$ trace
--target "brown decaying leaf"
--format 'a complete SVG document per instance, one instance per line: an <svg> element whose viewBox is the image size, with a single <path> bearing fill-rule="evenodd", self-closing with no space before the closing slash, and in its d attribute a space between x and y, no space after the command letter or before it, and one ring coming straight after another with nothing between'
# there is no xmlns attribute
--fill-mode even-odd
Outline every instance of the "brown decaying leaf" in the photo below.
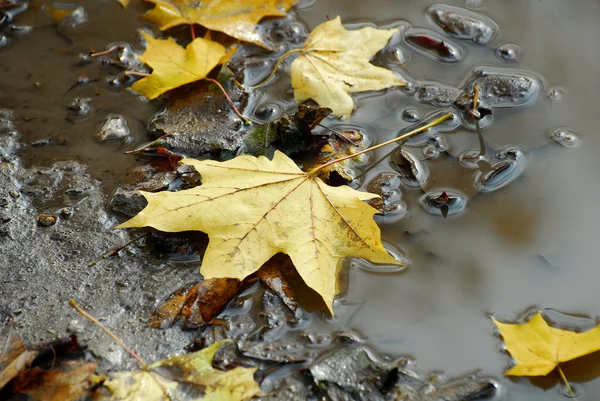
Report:
<svg viewBox="0 0 600 401"><path fill-rule="evenodd" d="M237 279L223 278L216 278L201 281L197 283L193 283L176 291L166 299L152 315L149 321L149 326L157 328L164 328L172 326L176 321L180 317L184 319L184 327L190 329L196 328L208 323L223 309L233 296L237 293L243 283Z"/></svg>
<svg viewBox="0 0 600 401"><path fill-rule="evenodd" d="M91 384L90 378L97 366L97 362L92 363L81 361L65 361L57 368L47 370L43 370L37 367L23 371L18 376L12 383L11 390L15 393L28 395L30 401L66 401L77 400L89 394Z"/></svg>
<svg viewBox="0 0 600 401"><path fill-rule="evenodd" d="M299 308L294 291L290 285L289 278L301 279L288 255L282 254L277 254L268 261L256 272L256 276L268 286L274 293L278 295L287 307L296 314Z"/></svg>
<svg viewBox="0 0 600 401"><path fill-rule="evenodd" d="M2 341L3 352L0 355L0 389L1 389L24 370L28 368L39 353L38 351L30 350L26 350L26 348L22 341L18 337L9 335L6 342Z"/></svg>

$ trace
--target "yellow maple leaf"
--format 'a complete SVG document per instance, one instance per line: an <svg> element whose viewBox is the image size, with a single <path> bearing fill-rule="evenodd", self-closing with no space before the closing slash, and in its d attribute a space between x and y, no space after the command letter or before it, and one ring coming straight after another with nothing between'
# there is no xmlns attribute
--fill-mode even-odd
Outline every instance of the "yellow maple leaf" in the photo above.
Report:
<svg viewBox="0 0 600 401"><path fill-rule="evenodd" d="M201 2L190 0L145 0L157 4L154 8L144 15L147 19L157 24L163 31L182 24L199 24L211 30L223 32L232 37L248 42L257 44L264 47L261 36L255 29L256 25L264 16L284 16L286 11L298 0L206 0Z"/></svg>
<svg viewBox="0 0 600 401"><path fill-rule="evenodd" d="M169 401L174 399L196 401L204 400L237 401L247 400L261 393L260 388L253 378L256 368L246 368L240 367L227 371L221 371L213 368L211 361L222 344L229 340L222 340L202 350L192 353L172 357L149 366L148 369L131 372L124 372L110 373L103 383L112 395L106 398L111 401ZM191 391L194 385L199 387L196 392ZM171 371L172 376L167 373ZM169 394L168 398L165 393Z"/></svg>
<svg viewBox="0 0 600 401"><path fill-rule="evenodd" d="M503 337L508 351L516 361L516 365L504 374L512 376L541 376L546 375L556 368L559 363L568 361L600 350L600 326L584 332L580 333L554 328L548 325L539 311L530 321L524 324L505 324L493 319Z"/></svg>
<svg viewBox="0 0 600 401"><path fill-rule="evenodd" d="M276 253L284 253L290 256L296 268L306 284L320 294L333 315L333 300L336 294L338 264L344 257L361 257L377 263L402 264L387 253L380 241L380 231L373 219L376 210L362 201L378 197L373 194L357 191L346 186L330 187L313 174L301 171L292 160L277 150L272 161L264 157L240 156L225 162L184 159L183 163L194 167L202 176L202 186L178 192L142 193L148 201L148 206L136 216L117 227L135 227L150 226L162 231L173 232L196 230L207 232L210 241L200 269L205 278L224 277L243 279L257 270Z"/></svg>
<svg viewBox="0 0 600 401"><path fill-rule="evenodd" d="M331 108L334 115L347 118L352 112L354 104L349 93L383 89L395 86L402 86L407 84L390 70L373 65L369 61L379 50L385 46L397 29L378 29L367 27L350 31L345 29L339 16L332 20L321 24L312 31L301 50L301 55L291 64L291 79L295 97L299 103L311 98L321 106Z"/></svg>
<svg viewBox="0 0 600 401"><path fill-rule="evenodd" d="M227 57L225 48L218 43L202 38L196 38L184 49L171 38L165 39L156 39L147 33L141 32L147 43L146 51L138 58L153 69L152 74L134 83L131 88L149 98L153 99L170 90L189 83L205 78L210 71Z"/></svg>

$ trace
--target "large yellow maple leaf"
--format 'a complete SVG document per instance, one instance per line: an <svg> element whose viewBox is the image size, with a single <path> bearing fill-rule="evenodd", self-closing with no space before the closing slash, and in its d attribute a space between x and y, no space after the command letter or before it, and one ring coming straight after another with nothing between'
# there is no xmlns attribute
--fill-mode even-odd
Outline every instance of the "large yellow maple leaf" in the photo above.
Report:
<svg viewBox="0 0 600 401"><path fill-rule="evenodd" d="M299 103L311 98L324 107L329 107L336 116L347 117L352 113L354 103L349 93L383 89L396 86L402 86L407 84L390 70L373 65L369 61L379 50L385 46L397 29L376 29L368 26L357 30L346 30L339 17L321 24L312 31L301 50L301 55L291 64L291 79L295 97Z"/></svg>
<svg viewBox="0 0 600 401"><path fill-rule="evenodd" d="M184 49L171 38L165 39L156 39L147 33L141 32L147 43L145 51L142 55L137 56L141 61L153 68L151 75L134 83L131 88L149 98L153 99L170 90L189 83L205 78L214 67L223 62L226 52L225 48L218 43L202 38L196 38Z"/></svg>
<svg viewBox="0 0 600 401"><path fill-rule="evenodd" d="M503 337L508 351L516 361L516 365L504 374L513 376L539 376L546 375L556 368L559 364L600 350L600 326L581 333L550 327L539 311L530 321L524 324L506 324L493 319Z"/></svg>
<svg viewBox="0 0 600 401"><path fill-rule="evenodd" d="M145 0L157 4L154 8L144 15L147 19L156 23L163 31L179 25L197 23L211 30L223 32L232 37L248 42L264 46L260 35L256 30L256 24L263 18L267 16L284 16L286 11L298 0L206 0L202 1L188 0Z"/></svg>
<svg viewBox="0 0 600 401"><path fill-rule="evenodd" d="M333 315L333 300L337 292L337 274L340 260L347 257L361 257L377 263L402 264L387 253L380 240L380 231L372 216L378 211L362 201L378 197L373 194L358 191L346 186L330 187L313 174L302 172L292 160L277 150L272 161L264 157L240 156L225 162L184 159L183 163L193 166L202 176L202 186L179 192L142 193L149 203L138 215L117 227L135 227L150 226L162 231L175 232L198 230L207 233L210 241L201 266L201 271L205 278L224 277L243 279L257 270L276 253L284 253L290 256L296 268L306 284L320 294Z"/></svg>

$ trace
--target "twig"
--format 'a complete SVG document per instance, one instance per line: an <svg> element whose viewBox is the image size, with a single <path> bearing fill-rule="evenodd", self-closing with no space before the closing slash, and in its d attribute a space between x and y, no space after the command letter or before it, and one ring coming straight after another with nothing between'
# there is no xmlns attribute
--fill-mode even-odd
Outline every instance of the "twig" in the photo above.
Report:
<svg viewBox="0 0 600 401"><path fill-rule="evenodd" d="M332 133L338 137L353 145L354 146L358 146L358 144L353 141L349 138L345 136L339 132L331 128L321 124L322 123L318 123L317 125Z"/></svg>
<svg viewBox="0 0 600 401"><path fill-rule="evenodd" d="M117 45L116 45L104 51L100 52L96 52L95 49L91 49L89 55L91 57L97 57L107 55L121 48L123 46Z"/></svg>
<svg viewBox="0 0 600 401"><path fill-rule="evenodd" d="M275 74L277 71L284 58L291 54L295 53L299 53L303 52L303 51L302 47L298 49L293 49L286 52L282 55L280 57L274 67L272 71L267 78L266 78L260 83L256 85L250 86L246 86L240 83L236 80L235 81L239 86L245 89L252 89L260 87L267 83Z"/></svg>
<svg viewBox="0 0 600 401"><path fill-rule="evenodd" d="M107 253L102 256L103 259L114 256L117 254L123 249L129 245L147 236L150 233L146 233L131 240L126 243L120 247L113 250Z"/></svg>
<svg viewBox="0 0 600 401"><path fill-rule="evenodd" d="M226 91L220 83L220 82L214 79L210 78L205 78L206 80L215 84L216 84L225 96L228 101L232 107L234 111L246 124L250 124L250 121L245 117L241 114Z"/></svg>
<svg viewBox="0 0 600 401"><path fill-rule="evenodd" d="M476 110L477 110L478 107L479 87L476 83L474 86L473 105L473 109Z"/></svg>
<svg viewBox="0 0 600 401"><path fill-rule="evenodd" d="M430 128L454 117L452 113L446 113L446 114L430 123L422 127L416 129L399 137L393 139L372 147L365 149L361 151L330 162L324 164L314 169L309 172L310 175L315 175L319 171L334 164L347 160L372 151L396 142L401 141L410 137L426 131Z"/></svg>
<svg viewBox="0 0 600 401"><path fill-rule="evenodd" d="M82 309L76 302L73 298L69 300L69 305L75 309L83 316L97 325L106 332L109 336L126 350L133 358L137 360L140 365L146 370L148 370L148 365L134 352L130 348L126 346L124 342L120 339L105 326L95 318Z"/></svg>
<svg viewBox="0 0 600 401"><path fill-rule="evenodd" d="M132 154L141 152L151 146L152 146L161 140L168 137L172 136L171 132L163 135L151 142L139 148L132 150L124 152L126 154Z"/></svg>
<svg viewBox="0 0 600 401"><path fill-rule="evenodd" d="M577 399L577 396L567 379L563 371L560 366L561 365L557 365L557 369L561 378L567 389L572 397L572 398Z"/></svg>

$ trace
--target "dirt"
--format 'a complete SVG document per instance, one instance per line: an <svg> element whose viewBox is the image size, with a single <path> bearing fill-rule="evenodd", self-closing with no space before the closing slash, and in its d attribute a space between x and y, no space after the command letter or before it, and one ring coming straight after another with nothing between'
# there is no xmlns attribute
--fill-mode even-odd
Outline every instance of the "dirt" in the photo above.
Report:
<svg viewBox="0 0 600 401"><path fill-rule="evenodd" d="M481 141L467 120L459 130L438 130L436 138L409 143L405 151L416 160L410 167L426 164L423 177L411 184L387 158L372 169L367 168L389 151L377 152L366 166L354 166L355 188L377 187L387 197L389 213L378 218L388 250L408 260L408 268L398 273L357 260L349 263L348 292L336 302L335 320L320 312L304 312L298 321L282 306L275 312L265 306L258 284L241 295L221 317L240 321L194 333L179 328L152 329L146 324L158 302L187 283L199 281L198 252L176 260L170 252L151 252L148 237L108 258L101 257L142 233L113 228L144 205L128 186L134 169L148 164L147 158L123 154L154 139L146 125L168 102L148 102L114 81L123 69L85 56L92 47L102 50L114 43L127 43L140 50L139 27L160 34L157 28L139 17L147 7L137 1L124 11L117 2L77 1L86 9L86 21L56 24L42 8L52 2L39 0L29 10L14 16L17 27L0 49L0 308L14 315L19 336L32 345L76 332L89 357L100 360L99 370L137 368L136 363L112 340L67 305L71 297L110 328L149 362L225 336L242 336L247 363L285 363L285 356L318 370L314 357L340 348L333 332L351 332L382 355L411 355L406 368L428 383L437 379L422 372L443 371L442 381L480 369L499 386L499 399L558 400L565 398L559 386L535 387L527 380L510 380L501 376L509 362L488 316L509 320L520 319L531 308L597 317L600 296L597 290L596 239L600 234L595 201L599 199L595 97L600 90L594 67L600 58L598 47L600 5L595 2L531 1L444 1L448 6L470 7L494 20L500 30L488 45L455 38L465 57L452 63L436 62L399 44L407 68L395 66L417 89L355 96L359 107L349 123L377 143L388 140L444 108L452 108L452 99L473 84L477 69L523 71L529 79L526 89L518 79L485 81L491 113L481 121L486 156L473 162L464 152L480 153ZM423 28L442 34L440 28L428 23L426 10L436 1L327 1L301 4L281 27L270 21L263 27L286 46L297 46L308 30L336 14L353 27L369 24ZM246 113L256 119L265 115L265 105L271 107L268 120L292 109L286 64L265 90L253 94ZM296 367L285 367L263 385L276 387L287 380L287 393L320 396ZM259 50L245 49L243 55L250 62L245 74L259 81L274 59ZM97 135L110 117L119 115L129 131L112 141L99 141ZM492 92L506 83L525 106L506 108L506 99L496 102ZM241 123L234 117L226 121L226 151L234 150ZM600 380L589 378L577 385L581 400L592 399L600 388ZM263 339L250 336L266 326L278 346L262 350ZM336 383L318 387L335 398L340 386ZM299 338L309 338L311 346L295 349ZM331 118L323 123L334 129L345 126ZM215 148L203 142L197 156ZM540 92L531 100L531 88L537 84ZM566 318L565 324L579 325L576 319Z"/></svg>

